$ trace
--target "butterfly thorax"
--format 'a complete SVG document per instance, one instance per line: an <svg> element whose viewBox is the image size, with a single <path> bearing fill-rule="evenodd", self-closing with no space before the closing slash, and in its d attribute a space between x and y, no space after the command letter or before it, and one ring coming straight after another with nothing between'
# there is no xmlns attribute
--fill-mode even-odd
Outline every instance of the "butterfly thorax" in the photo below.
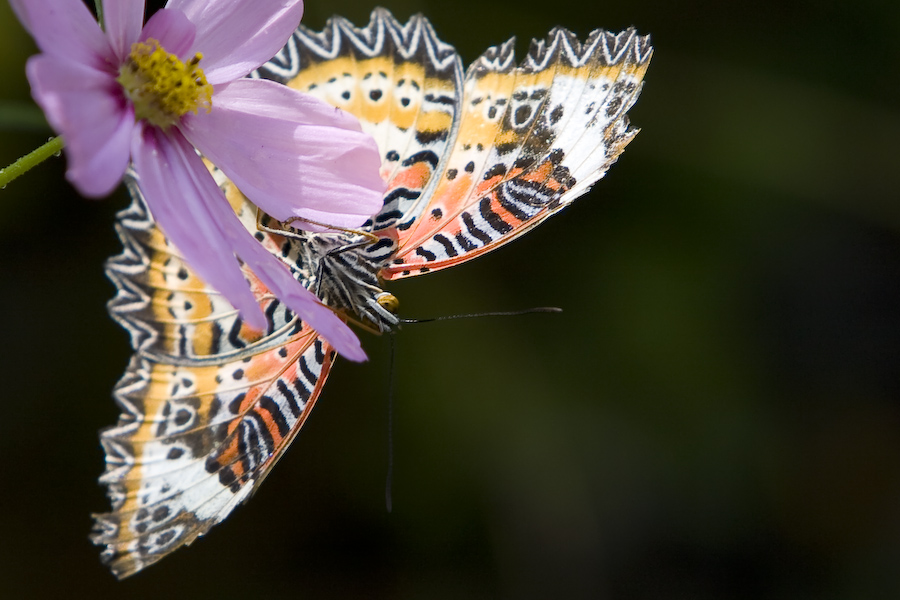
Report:
<svg viewBox="0 0 900 600"><path fill-rule="evenodd" d="M380 287L379 273L390 262L396 251L396 241L390 237L378 237L365 232L316 233L310 232L296 232L284 237L283 252L287 251L285 258L299 280L327 306L380 332L388 331L399 322L384 299L391 296Z"/></svg>

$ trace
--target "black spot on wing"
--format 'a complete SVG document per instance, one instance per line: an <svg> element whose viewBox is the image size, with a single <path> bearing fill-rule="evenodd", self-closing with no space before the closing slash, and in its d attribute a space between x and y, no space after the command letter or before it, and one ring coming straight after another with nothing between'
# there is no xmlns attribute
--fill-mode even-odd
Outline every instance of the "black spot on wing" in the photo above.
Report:
<svg viewBox="0 0 900 600"><path fill-rule="evenodd" d="M323 364L325 359L323 344L320 340L317 339L314 344L315 359L318 364Z"/></svg>
<svg viewBox="0 0 900 600"><path fill-rule="evenodd" d="M246 346L245 342L240 339L240 335L242 326L242 319L236 319L230 330L228 335L228 339L232 346L236 348L242 348Z"/></svg>
<svg viewBox="0 0 900 600"><path fill-rule="evenodd" d="M420 196L421 192L417 190L410 190L404 187L400 187L393 190L384 197L384 203L385 205L396 200L402 199L412 200L416 199Z"/></svg>
<svg viewBox="0 0 900 600"><path fill-rule="evenodd" d="M302 374L306 380L309 384L314 384L318 378L310 369L305 356L301 356L299 362L299 366Z"/></svg>
<svg viewBox="0 0 900 600"><path fill-rule="evenodd" d="M270 415L278 430L279 434L282 438L286 436L290 430L290 428L286 421L277 404L270 396L264 395L259 399L260 409L267 411Z"/></svg>
<svg viewBox="0 0 900 600"><path fill-rule="evenodd" d="M500 216L492 210L490 196L483 198L479 203L479 210L482 217L494 230L501 234L505 234L512 231L512 226L505 222Z"/></svg>
<svg viewBox="0 0 900 600"><path fill-rule="evenodd" d="M437 258L435 254L421 247L415 249L415 253L423 258L427 261L433 261Z"/></svg>
<svg viewBox="0 0 900 600"><path fill-rule="evenodd" d="M236 415L240 412L240 407L242 403L245 398L246 394L242 392L235 397L228 405L228 409L231 414Z"/></svg>
<svg viewBox="0 0 900 600"><path fill-rule="evenodd" d="M418 143L427 145L439 141L444 141L448 138L449 131L445 129L440 129L436 130L417 130L415 136Z"/></svg>
<svg viewBox="0 0 900 600"><path fill-rule="evenodd" d="M302 411L296 400L296 396L287 384L283 380L279 379L276 385L278 390L284 397L292 414L295 418L299 417Z"/></svg>
<svg viewBox="0 0 900 600"><path fill-rule="evenodd" d="M484 176L484 180L488 180L496 176L502 176L506 174L507 170L506 166L502 163L497 163L492 167L485 172Z"/></svg>
<svg viewBox="0 0 900 600"><path fill-rule="evenodd" d="M402 162L402 166L411 166L420 162L426 162L430 164L433 170L436 167L440 159L436 153L430 150L423 150L412 155Z"/></svg>
<svg viewBox="0 0 900 600"><path fill-rule="evenodd" d="M549 116L550 124L554 125L559 122L562 117L564 113L564 107L560 104L554 108L551 112Z"/></svg>
<svg viewBox="0 0 900 600"><path fill-rule="evenodd" d="M484 245L489 244L493 239L486 233L478 228L475 224L472 215L468 212L464 212L460 215L468 233L480 241Z"/></svg>
<svg viewBox="0 0 900 600"><path fill-rule="evenodd" d="M465 252L469 252L480 247L474 244L461 232L455 236L455 240L459 245Z"/></svg>
<svg viewBox="0 0 900 600"><path fill-rule="evenodd" d="M425 101L440 104L452 106L456 104L456 100L452 97L447 95L442 95L438 96L430 93L424 96Z"/></svg>
<svg viewBox="0 0 900 600"><path fill-rule="evenodd" d="M394 242L388 238L382 238L376 242L372 244L367 248L367 252L376 252L387 247L392 246Z"/></svg>
<svg viewBox="0 0 900 600"><path fill-rule="evenodd" d="M456 249L452 243L447 237L442 234L435 234L432 239L440 244L444 249L446 253L449 257L454 257L458 255L458 253Z"/></svg>
<svg viewBox="0 0 900 600"><path fill-rule="evenodd" d="M377 223L382 223L394 220L402 217L403 213L399 210L392 210L379 214L375 219Z"/></svg>

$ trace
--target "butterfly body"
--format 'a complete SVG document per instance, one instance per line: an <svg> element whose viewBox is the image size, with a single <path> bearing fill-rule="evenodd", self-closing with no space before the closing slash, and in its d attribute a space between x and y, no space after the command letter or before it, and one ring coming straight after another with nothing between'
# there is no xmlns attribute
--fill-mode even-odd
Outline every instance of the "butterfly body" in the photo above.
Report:
<svg viewBox="0 0 900 600"><path fill-rule="evenodd" d="M370 232L314 233L303 231L286 231L277 235L282 244L282 254L287 263L293 265L302 264L305 272L299 277L306 287L315 292L320 301L333 309L373 327L377 332L387 332L399 322L394 313L386 308L382 299L390 295L380 287L382 271L396 251L396 240L389 236L380 237ZM269 219L263 219L263 227Z"/></svg>
<svg viewBox="0 0 900 600"><path fill-rule="evenodd" d="M210 167L243 225L323 303L342 315L382 332L399 323L385 285L393 280L436 271L470 260L518 237L573 202L601 177L636 133L625 115L638 96L652 52L648 39L630 30L615 35L598 29L581 43L567 30L555 29L516 65L512 41L488 50L465 73L454 48L440 41L422 16L401 24L379 8L364 29L334 18L321 33L300 28L282 52L255 74L304 91L353 114L376 140L383 157L381 172L386 184L383 209L357 231L302 231L258 212L220 172ZM117 229L125 250L108 262L107 272L118 289L109 311L130 333L135 355L113 393L123 412L117 425L101 433L108 469L101 478L112 500L113 512L97 515L93 541L105 547L103 557L118 577L129 576L197 538L223 519L260 484L306 421L336 358L328 343L284 306L245 266L244 272L268 321L263 332L245 327L234 308L192 272L149 215L136 182L130 182L133 204L118 216Z"/></svg>

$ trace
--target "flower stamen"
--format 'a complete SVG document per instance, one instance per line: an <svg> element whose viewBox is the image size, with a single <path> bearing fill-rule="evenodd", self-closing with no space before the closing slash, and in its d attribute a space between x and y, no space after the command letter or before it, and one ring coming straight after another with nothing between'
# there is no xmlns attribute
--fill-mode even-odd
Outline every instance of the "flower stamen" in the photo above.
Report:
<svg viewBox="0 0 900 600"><path fill-rule="evenodd" d="M185 63L161 47L158 41L153 38L133 44L129 59L121 66L117 80L134 107L136 120L144 120L164 130L176 123L187 113L196 113L203 107L208 113L212 107L213 86L208 83L202 70L198 65L203 55L199 53Z"/></svg>

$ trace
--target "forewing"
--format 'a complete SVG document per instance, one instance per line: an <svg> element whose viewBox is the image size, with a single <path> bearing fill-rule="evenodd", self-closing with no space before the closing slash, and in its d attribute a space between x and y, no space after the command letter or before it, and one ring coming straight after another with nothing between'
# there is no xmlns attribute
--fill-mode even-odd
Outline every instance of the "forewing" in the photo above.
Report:
<svg viewBox="0 0 900 600"><path fill-rule="evenodd" d="M376 231L407 226L414 221L437 182L435 174L442 171L458 120L461 95L461 63L453 48L438 39L428 21L418 14L401 26L385 9L375 9L367 27L357 28L343 18L331 18L322 32L313 32L301 26L283 50L259 71L259 76L281 82L295 89L315 96L358 117L363 129L375 138L382 156L381 174L387 185L383 208L371 224Z"/></svg>
<svg viewBox="0 0 900 600"><path fill-rule="evenodd" d="M108 468L100 481L107 485L113 512L97 516L93 542L106 546L102 557L118 577L128 576L197 538L225 517L260 483L298 432L317 399L334 359L334 351L311 329L280 304L248 271L244 271L269 321L264 333L244 328L231 305L200 281L153 223L135 186L132 207L119 214L117 228L125 246L122 254L110 260L106 269L119 291L110 305L111 314L131 332L135 354L113 394L122 410L119 424L101 433ZM260 232L256 234L270 250L278 250L284 238ZM251 206L235 199L237 211L250 227Z"/></svg>
<svg viewBox="0 0 900 600"><path fill-rule="evenodd" d="M399 250L392 263L381 272L387 280L433 271L468 260L514 239L575 200L603 175L639 130L630 127L626 113L637 99L652 52L648 36L639 36L632 28L617 35L597 29L583 44L569 31L555 28L546 41L535 41L521 66L514 65L513 40L489 50L467 70L460 126L449 159L429 202L414 225L399 234Z"/></svg>

